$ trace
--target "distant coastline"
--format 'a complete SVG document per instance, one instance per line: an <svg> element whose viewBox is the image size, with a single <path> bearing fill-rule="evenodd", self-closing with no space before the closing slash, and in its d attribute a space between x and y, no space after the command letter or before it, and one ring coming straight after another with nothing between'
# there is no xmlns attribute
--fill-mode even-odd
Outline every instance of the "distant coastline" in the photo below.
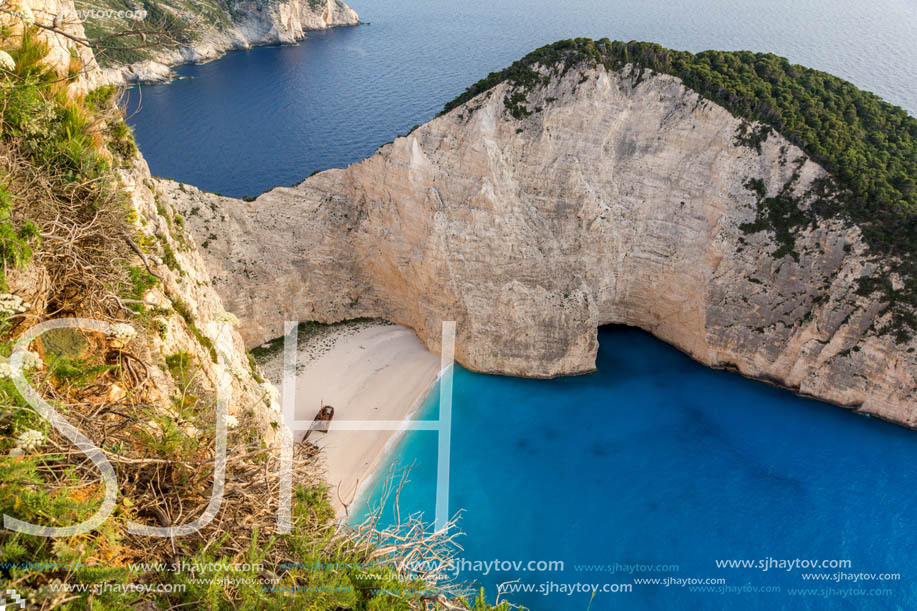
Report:
<svg viewBox="0 0 917 611"><path fill-rule="evenodd" d="M289 0L274 11L249 13L232 20L230 27L221 22L206 24L210 27L199 34L195 40L178 47L153 50L150 57L140 60L115 63L109 66L102 66L94 81L94 85L108 85L165 84L177 79L173 67L191 64L205 64L220 58L231 51L248 49L259 46L272 46L295 45L305 38L307 32L361 24L358 14L341 0L325 0L320 13L312 3L299 0Z"/></svg>

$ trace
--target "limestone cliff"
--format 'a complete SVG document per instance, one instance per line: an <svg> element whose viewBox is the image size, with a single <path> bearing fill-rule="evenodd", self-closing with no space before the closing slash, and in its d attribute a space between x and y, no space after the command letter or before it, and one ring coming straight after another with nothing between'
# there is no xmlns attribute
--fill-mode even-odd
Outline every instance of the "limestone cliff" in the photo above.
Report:
<svg viewBox="0 0 917 611"><path fill-rule="evenodd" d="M855 279L877 272L857 227L834 218L802 229L794 236L798 258L778 255L774 233L744 229L756 216L756 194L746 185L759 178L770 195L789 185L800 198L825 171L784 138L772 134L757 150L736 141L744 122L688 88L675 76L580 66L530 93L522 120L510 113L510 84L501 83L381 149L372 157L346 169L321 172L295 187L275 189L248 203L162 181L159 187L186 216L225 303L243 320L241 333L249 346L280 335L284 319L333 321L360 316L380 317L412 327L433 351L438 349L441 320L457 320L456 360L473 370L539 377L589 372L595 365L598 326L615 322L641 327L710 366L735 369L745 375L910 426L917 426L917 342L900 343L874 329L883 307L879 298L857 295Z"/></svg>
<svg viewBox="0 0 917 611"><path fill-rule="evenodd" d="M222 300L212 287L210 275L181 218L157 193L145 161L138 155L131 168L120 173L124 190L137 217L137 230L149 254L144 256L151 268L163 280L145 294L143 300L159 311L159 334L142 337L148 348L154 382L165 399L179 390L163 365L168 356L184 352L192 356L198 373L196 382L215 394L219 389L227 401L229 414L249 423L267 446L279 442L280 408L277 389L261 377L255 364L246 351L242 338L233 326L234 317L228 316Z"/></svg>
<svg viewBox="0 0 917 611"><path fill-rule="evenodd" d="M0 12L0 24L7 32L5 37L15 44L21 38L25 22L34 23L40 26L51 27L57 26L64 36L45 29L38 29L37 37L48 46L48 53L45 59L46 64L50 66L62 77L73 75L77 77L70 85L70 90L74 93L85 93L99 76L94 56L89 47L76 43L71 37L84 40L85 34L82 23L72 17L74 10L72 0L21 0L11 6L10 12Z"/></svg>
<svg viewBox="0 0 917 611"><path fill-rule="evenodd" d="M357 13L341 0L234 0L221 7L215 8L181 0L159 0L157 4L189 25L189 41L164 48L155 48L143 51L144 59L126 65L118 63L103 69L100 83L144 83L167 82L173 78L172 66L189 63L201 63L215 59L230 50L247 48L258 45L289 44L303 39L308 31L360 23ZM132 27L130 22L107 21L97 24L109 29L119 26L123 28ZM107 30L96 28L101 34Z"/></svg>
<svg viewBox="0 0 917 611"><path fill-rule="evenodd" d="M132 265L138 270L147 266L158 279L137 296L145 309L141 314L123 307L121 313L138 332L130 347L141 355L150 379L153 408L175 417L173 399L187 390L179 388L166 363L168 357L183 353L195 363L195 385L213 396L222 389L230 415L251 426L266 445L274 443L280 419L276 388L263 381L233 325L220 296L213 290L208 270L180 218L157 194L146 162L131 144L130 152L113 162L116 170L103 178L117 191L117 200L128 205L128 226L120 228L144 249L144 256L126 249L122 234L105 236L131 254L129 259L117 258L110 265ZM86 93L101 77L90 48L46 29L38 29L37 36L49 49L42 62L63 77L74 76L68 91L76 107L83 108ZM26 0L16 6L16 14L3 14L1 20L7 31L4 43L13 49L21 43L25 22L57 27L79 40L85 36L81 25L58 17L75 14L72 0ZM8 286L3 289L24 299L33 306L24 316L31 321L54 317L48 304L63 287L50 286L48 271L41 263L41 245L37 246L37 255L22 270L11 264L5 265ZM46 207L48 203L29 192L27 196L11 198L29 214L32 208ZM62 225L71 226L73 243L80 244L78 235L83 228L65 214L61 216ZM87 302L84 310L63 309L71 315L111 318L107 313L95 313ZM104 123L113 119L111 115L99 120L94 137L103 143ZM4 171L13 173L15 165L4 156ZM47 179L38 174L37 181L50 191ZM18 143L13 139L14 145L4 144L5 156ZM110 149L101 153L114 160ZM121 115L112 108L119 122ZM42 238L48 238L42 227Z"/></svg>

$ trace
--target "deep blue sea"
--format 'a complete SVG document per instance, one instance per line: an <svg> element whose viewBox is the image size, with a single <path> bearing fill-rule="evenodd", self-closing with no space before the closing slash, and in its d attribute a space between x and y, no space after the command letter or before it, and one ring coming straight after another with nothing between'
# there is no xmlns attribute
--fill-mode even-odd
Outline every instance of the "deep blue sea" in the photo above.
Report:
<svg viewBox="0 0 917 611"><path fill-rule="evenodd" d="M913 567L917 552L917 434L882 421L861 416L729 373L711 370L642 331L625 327L600 328L597 373L553 380L529 380L478 374L457 367L454 377L450 512L465 509L460 521L464 561L522 561L521 567L482 574L470 563L459 579L482 584L494 598L499 584L515 580L535 586L536 592L511 594L507 598L535 610L586 611L591 600L588 593L542 595L536 590L551 584L633 584L631 593L598 593L590 609L661 610L698 609L917 609ZM434 513L438 433L418 431L407 433L381 473L411 469L398 503L402 516L421 510L430 521ZM716 560L772 560L850 560L849 568L809 570L717 568ZM747 591L691 592L688 586L635 584L634 579L725 579L724 586ZM802 574L900 573L898 581L810 581ZM417 418L437 419L439 390L435 387ZM528 561L563 561L563 571L527 571ZM377 506L382 476L363 495L369 505ZM891 595L843 595L840 591L886 589ZM597 566L641 566L631 573ZM382 513L385 522L394 522L394 504ZM814 595L791 595L791 589L817 589Z"/></svg>
<svg viewBox="0 0 917 611"><path fill-rule="evenodd" d="M917 558L917 434L723 372L710 371L641 331L624 328L601 329L598 373L546 382L455 372L450 506L461 510L465 561L563 561L563 571L466 570L461 577L485 586L492 601L500 583L511 581L538 589L573 584L632 584L631 593L569 594L512 593L508 598L536 610L685 609L917 609L913 565ZM844 77L915 113L917 109L917 4L912 0L731 0L628 2L619 0L458 2L391 0L352 0L366 25L314 33L301 45L235 52L211 64L178 68L185 79L166 85L131 90L131 104L140 108L130 121L153 173L233 196L253 195L277 185L294 184L316 170L347 165L371 154L378 146L430 118L468 85L541 45L572 36L647 40L694 51L710 48L770 51ZM432 520L435 480L435 434L419 432L406 435L388 460L413 467L400 504L402 511L421 510ZM716 560L850 560L849 567L809 570L716 568ZM724 579L723 592L691 592L688 586L634 584L635 579ZM897 581L810 581L802 574L901 574ZM439 395L434 389L420 417L436 416ZM636 571L584 569L583 565L638 566ZM372 504L379 483L364 496ZM811 588L808 596L790 591Z"/></svg>
<svg viewBox="0 0 917 611"><path fill-rule="evenodd" d="M255 195L276 186L295 184L316 170L345 166L369 156L376 148L435 116L447 102L474 82L544 44L576 36L653 41L678 50L743 49L781 54L792 61L832 72L917 114L917 3L913 0L655 0L640 2L629 0L353 0L354 8L369 25L311 33L301 45L237 51L209 64L178 68L186 80L131 91L131 108L142 107L130 122L153 173L231 196Z"/></svg>

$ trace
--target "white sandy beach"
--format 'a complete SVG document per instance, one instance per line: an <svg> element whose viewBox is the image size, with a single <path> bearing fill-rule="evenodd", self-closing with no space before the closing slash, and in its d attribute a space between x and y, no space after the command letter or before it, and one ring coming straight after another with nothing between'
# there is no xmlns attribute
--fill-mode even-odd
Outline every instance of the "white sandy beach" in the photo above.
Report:
<svg viewBox="0 0 917 611"><path fill-rule="evenodd" d="M295 408L295 419L312 421L322 404L334 406L334 420L406 420L421 403L439 373L440 357L428 351L411 329L386 323L361 323L324 328L318 336L302 342L299 347ZM327 433L313 431L308 439L322 449L333 504L340 516L344 509L337 494L349 505L357 491L370 477L398 431L349 431L333 430ZM278 370L282 355L277 355L273 364L266 367L268 374ZM304 433L294 433L295 440L301 440Z"/></svg>

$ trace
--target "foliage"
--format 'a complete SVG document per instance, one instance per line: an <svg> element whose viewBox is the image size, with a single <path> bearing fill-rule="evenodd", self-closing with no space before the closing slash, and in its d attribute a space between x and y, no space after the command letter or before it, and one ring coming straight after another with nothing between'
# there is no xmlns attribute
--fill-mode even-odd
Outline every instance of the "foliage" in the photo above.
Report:
<svg viewBox="0 0 917 611"><path fill-rule="evenodd" d="M142 301L145 295L160 282L158 278L147 271L146 267L140 266L127 265L127 277L125 283L122 285L120 293L123 297L136 301ZM128 303L128 308L139 313L145 312L145 308L143 304L133 303Z"/></svg>
<svg viewBox="0 0 917 611"><path fill-rule="evenodd" d="M742 121L737 129L734 142L738 146L745 146L754 150L760 154L762 150L761 146L768 138L773 130L769 126L762 124L754 127L746 121Z"/></svg>
<svg viewBox="0 0 917 611"><path fill-rule="evenodd" d="M189 305L180 298L175 298L172 303L174 310L182 317L189 329L198 341L209 353L214 364L218 362L218 357L212 341L197 326L195 317Z"/></svg>
<svg viewBox="0 0 917 611"><path fill-rule="evenodd" d="M385 323L380 319L362 317L344 320L333 323L322 323L314 321L303 321L298 324L297 331L297 343L301 346L315 337L320 336L329 329L341 326L365 323ZM280 336L251 349L251 355L256 362L263 363L283 350L284 336Z"/></svg>
<svg viewBox="0 0 917 611"><path fill-rule="evenodd" d="M166 357L166 365L171 375L177 380L183 380L190 374L193 355L183 350Z"/></svg>
<svg viewBox="0 0 917 611"><path fill-rule="evenodd" d="M74 76L61 77L42 63L48 52L48 46L38 38L36 28L27 28L13 46L4 45L15 62L15 70L0 76L0 251L5 269L21 266L35 258L48 269L52 285L59 288L60 307L73 307L71 301L93 303L98 299L111 299L109 289L120 283L123 272L109 263L126 252L118 236L130 226L130 209L125 196L119 189L112 169L131 163L136 150L132 134L124 123L117 104L115 88L105 86L83 97L70 95L68 88ZM5 276L0 276L0 285L5 284Z"/></svg>
<svg viewBox="0 0 917 611"><path fill-rule="evenodd" d="M28 220L14 222L11 218L13 211L14 195L5 184L0 184L0 257L6 265L18 268L24 266L32 257L33 249L40 241L37 225ZM6 273L0 273L0 290L6 290Z"/></svg>
<svg viewBox="0 0 917 611"><path fill-rule="evenodd" d="M22 398L9 378L0 378L0 512L29 522L53 525L67 525L84 520L97 510L104 490L97 481L83 481L74 470L59 471L64 479L48 487L46 477L49 466L60 464L66 457L56 452L30 453L18 458L8 456L18 435L26 431L38 431L47 436L51 428ZM41 560L60 563L71 562L81 554L85 557L104 556L118 537L110 525L102 525L96 537L88 540L75 537L55 540L6 531L0 538L0 557L3 561L0 576L8 583L16 579L28 580L32 572L24 568L10 568L13 563L32 563ZM102 578L121 582L124 576L116 570L102 571L98 567L82 566L72 571L74 581L95 581ZM40 383L41 375L27 372L25 377L33 387ZM117 594L101 595L101 604L117 602ZM8 356L12 347L11 341L0 345L0 355ZM123 601L129 604L133 597L128 597Z"/></svg>
<svg viewBox="0 0 917 611"><path fill-rule="evenodd" d="M201 14L208 23L217 23L210 15L222 17L221 11L209 3L181 2L172 2L160 0L102 0L86 5L96 9L110 8L114 11L146 11L146 15L142 22L142 29L156 32L156 39L148 43L144 40L138 41L136 36L121 36L120 34L138 27L138 20L120 19L112 16L92 17L84 21L84 29L89 39L102 41L95 50L96 60L103 66L133 63L150 58L151 51L163 45L157 44L161 38L170 45L179 44L187 44L193 40L194 32L179 11Z"/></svg>
<svg viewBox="0 0 917 611"><path fill-rule="evenodd" d="M80 358L71 358L63 356L55 356L48 359L50 373L59 385L70 383L85 386L95 383L99 376L116 368L99 362L92 357Z"/></svg>
<svg viewBox="0 0 917 611"><path fill-rule="evenodd" d="M0 579L28 598L30 608L97 609L180 608L233 609L398 610L428 606L418 598L392 596L377 587L396 571L390 566L357 569L371 551L337 527L313 447L298 444L294 464L293 532L279 536L266 530L276 524L280 468L275 454L266 450L251 406L233 405L226 464L226 492L218 516L198 533L174 538L143 537L127 532L127 521L159 525L189 521L200 515L213 486L216 397L201 382L199 359L184 351L167 356L164 364L179 388L173 397L163 397L149 358L151 328L140 327L136 341L129 343L88 331L56 330L35 343L46 368L28 372L29 382L55 409L103 450L117 473L120 494L112 516L92 532L70 537L47 538L0 530ZM16 74L0 76L0 242L6 267L35 258L62 282L49 289L50 310L116 319L111 312L88 300L90 293L69 270L84 267L98 276L98 286L117 300L141 300L159 281L143 267L126 263L135 260L121 238L132 235L134 218L113 168L133 155L133 143L116 110L116 90L105 86L83 97L70 97L66 82L39 65L47 50L28 33L12 54L16 60ZM0 512L36 524L62 526L83 522L99 508L105 490L96 468L24 401L9 378L0 377ZM213 343L198 329L192 307L176 297L172 306L216 362ZM185 585L185 590L165 593L105 588L92 593L91 585L158 584ZM131 564L174 560L213 564L197 572ZM55 222L73 233L69 248L56 250ZM161 309L133 307L133 322L144 322ZM0 359L8 358L12 342L0 343ZM54 590L63 584L87 586L83 591ZM317 564L314 569L282 565L290 561ZM264 588L264 579L274 579L283 589ZM29 437L40 440L26 448L15 443ZM87 229L97 222L106 231L93 233ZM321 568L349 563L349 569ZM63 286L70 298L56 293Z"/></svg>
<svg viewBox="0 0 917 611"><path fill-rule="evenodd" d="M65 327L66 328L51 329L46 331L42 334L40 339L46 359L48 357L54 358L59 357L74 359L84 357L89 345L79 330Z"/></svg>
<svg viewBox="0 0 917 611"><path fill-rule="evenodd" d="M561 41L538 49L502 71L492 73L445 106L444 114L504 81L511 85L504 104L519 120L529 113L524 97L536 86L547 84L553 76L564 75L575 66L603 66L609 70L620 70L632 64L635 83L655 72L676 76L700 95L724 107L735 116L762 124L757 127L750 126L736 134L737 144L759 149L773 128L826 169L834 180L817 185L811 210L790 213L791 202L784 193L772 198L759 197L761 216L748 230L769 229L785 237L800 227L830 216L840 216L859 226L871 254L886 265L885 273L896 273L904 280L901 289L868 277L860 281L861 294L879 293L889 305L896 329L913 328L911 311L917 304L917 120L902 109L833 75L797 65L777 55L742 51L705 51L697 54L666 49L654 43L579 39ZM781 246L778 256L792 253ZM898 333L899 340L910 334Z"/></svg>

